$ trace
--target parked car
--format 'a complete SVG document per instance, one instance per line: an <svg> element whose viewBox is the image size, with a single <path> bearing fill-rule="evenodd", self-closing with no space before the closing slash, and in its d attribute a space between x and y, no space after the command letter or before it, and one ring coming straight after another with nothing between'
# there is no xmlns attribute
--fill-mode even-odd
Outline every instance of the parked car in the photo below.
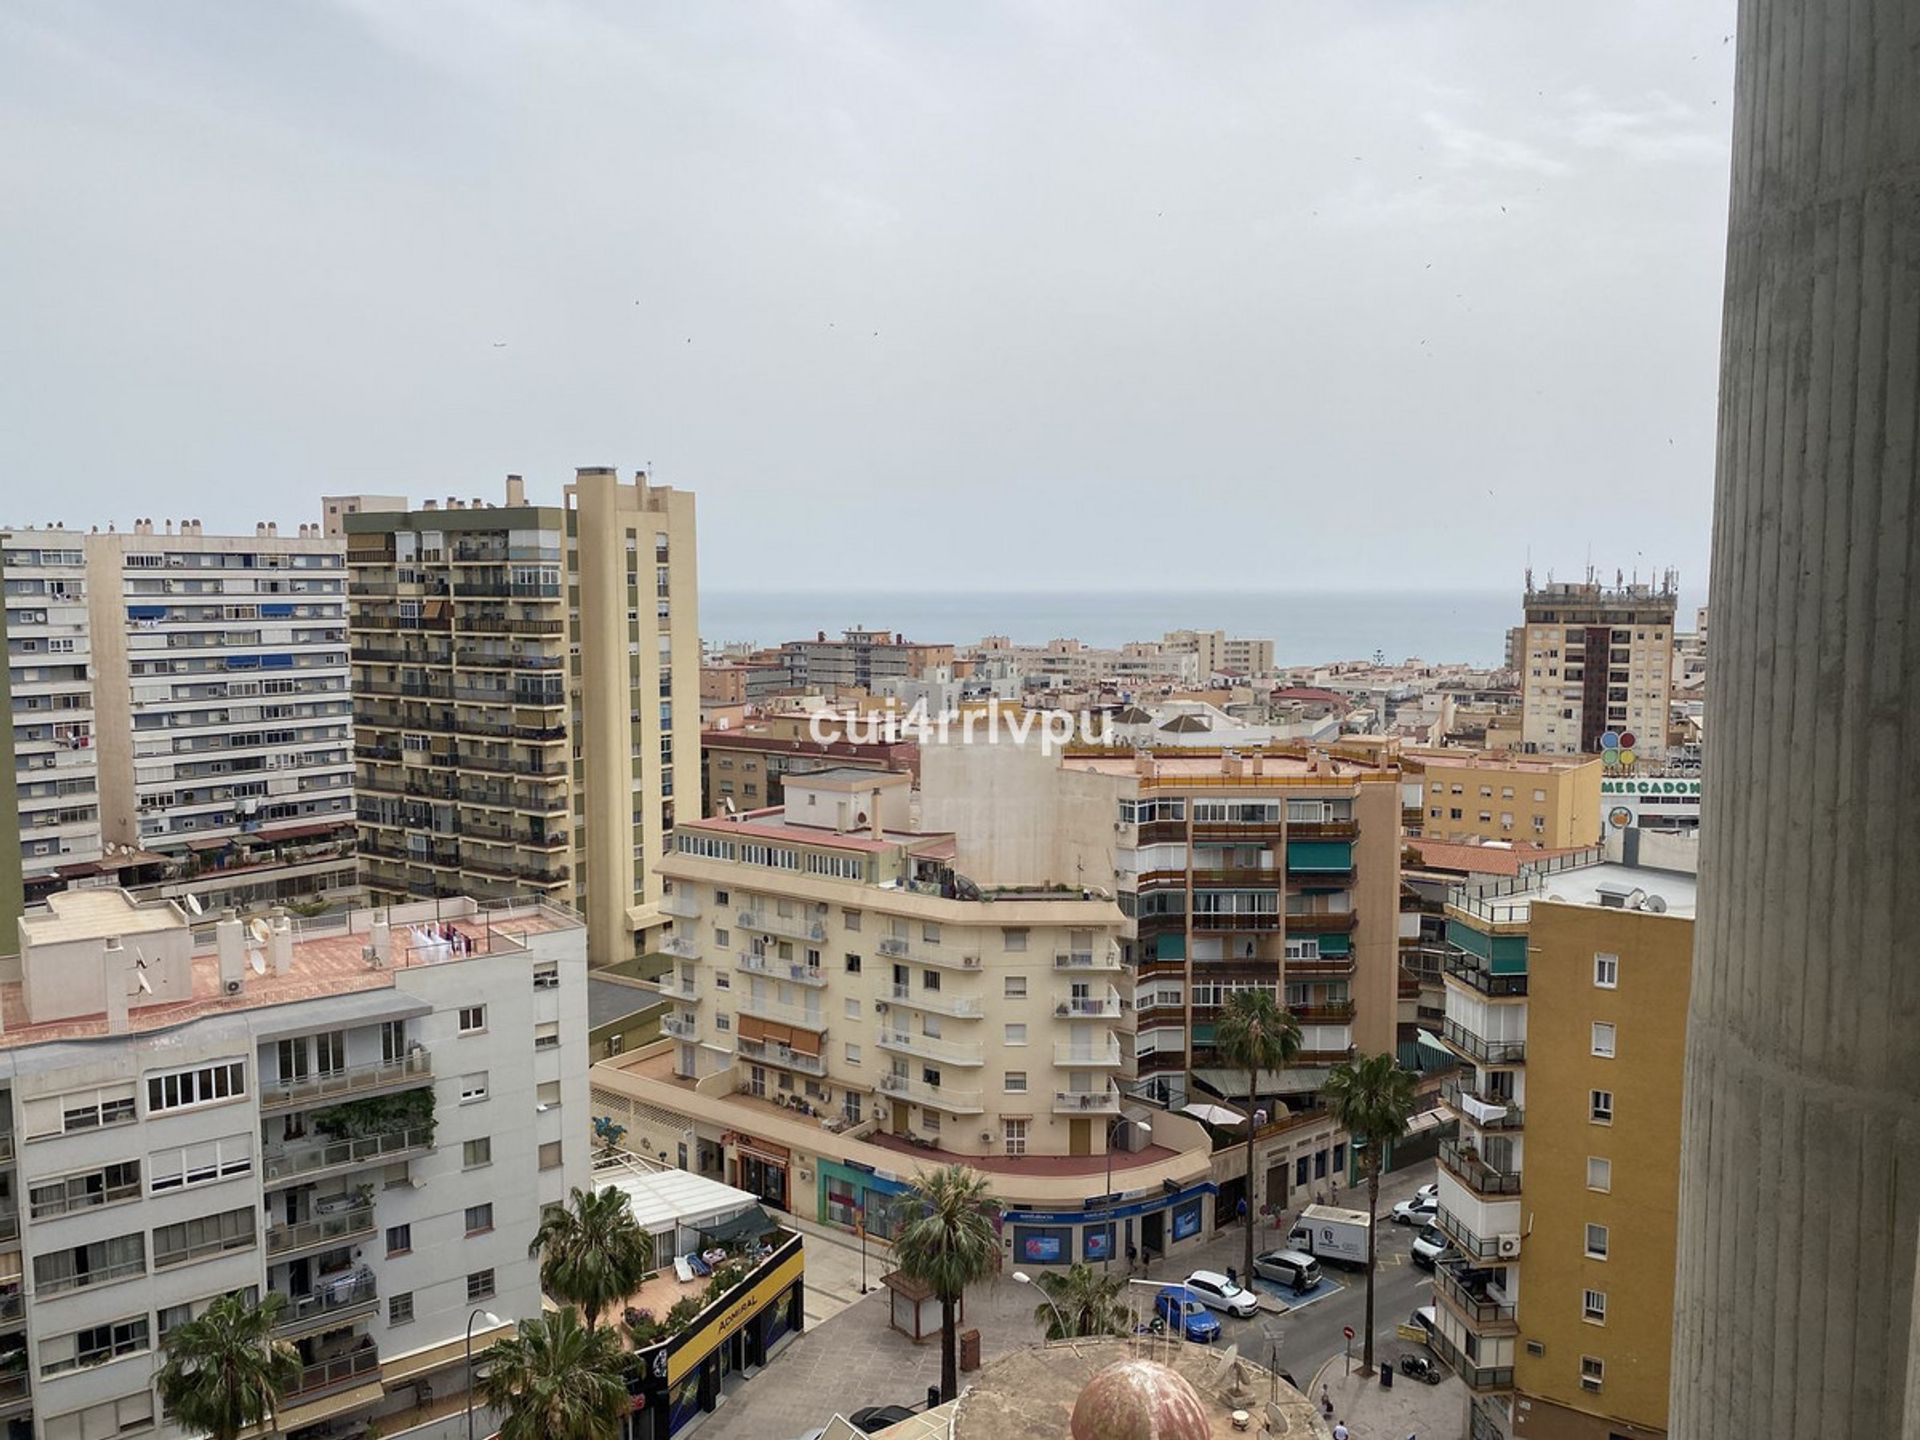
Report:
<svg viewBox="0 0 1920 1440"><path fill-rule="evenodd" d="M906 1407L895 1405L867 1407L854 1411L848 1418L849 1422L863 1434L875 1434L903 1421L912 1419L916 1412Z"/></svg>
<svg viewBox="0 0 1920 1440"><path fill-rule="evenodd" d="M1438 1210L1438 1196L1418 1196L1399 1203L1393 1208L1392 1219L1396 1224L1425 1226L1433 1220Z"/></svg>
<svg viewBox="0 0 1920 1440"><path fill-rule="evenodd" d="M1317 1288L1322 1278L1317 1259L1297 1250L1283 1249L1267 1252L1256 1256L1253 1267L1256 1275L1279 1283L1302 1293Z"/></svg>
<svg viewBox="0 0 1920 1440"><path fill-rule="evenodd" d="M1154 1313L1171 1330L1196 1343L1211 1343L1222 1334L1220 1321L1210 1313L1199 1296L1182 1284L1164 1287L1155 1298Z"/></svg>
<svg viewBox="0 0 1920 1440"><path fill-rule="evenodd" d="M1195 1271L1185 1280L1186 1287L1208 1307L1239 1318L1249 1318L1258 1312L1259 1307L1256 1295L1219 1272Z"/></svg>
<svg viewBox="0 0 1920 1440"><path fill-rule="evenodd" d="M1426 1334L1429 1345L1437 1331L1436 1307L1428 1305L1414 1309L1409 1318L1409 1323L1422 1329Z"/></svg>
<svg viewBox="0 0 1920 1440"><path fill-rule="evenodd" d="M1449 1240L1437 1227L1430 1224L1422 1230L1412 1243L1411 1257L1415 1266L1432 1271L1449 1247Z"/></svg>
<svg viewBox="0 0 1920 1440"><path fill-rule="evenodd" d="M1414 1199L1430 1199L1437 1202L1439 1191L1437 1181L1421 1186L1415 1193Z"/></svg>

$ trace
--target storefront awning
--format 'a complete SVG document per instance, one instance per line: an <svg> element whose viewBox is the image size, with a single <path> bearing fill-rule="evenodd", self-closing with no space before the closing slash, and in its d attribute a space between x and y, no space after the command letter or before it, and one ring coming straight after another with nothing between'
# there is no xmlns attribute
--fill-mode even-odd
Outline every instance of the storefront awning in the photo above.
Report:
<svg viewBox="0 0 1920 1440"><path fill-rule="evenodd" d="M700 1229L700 1235L704 1241L722 1245L749 1238L758 1239L779 1230L778 1224L770 1218L762 1207L755 1205L737 1215Z"/></svg>

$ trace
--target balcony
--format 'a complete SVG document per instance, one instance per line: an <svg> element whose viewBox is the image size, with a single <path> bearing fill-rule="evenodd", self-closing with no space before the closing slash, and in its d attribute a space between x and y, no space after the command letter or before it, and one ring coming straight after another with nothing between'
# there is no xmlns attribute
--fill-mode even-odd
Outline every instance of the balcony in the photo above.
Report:
<svg viewBox="0 0 1920 1440"><path fill-rule="evenodd" d="M1494 1271L1470 1267L1461 1261L1450 1261L1436 1267L1435 1290L1458 1313L1478 1331L1499 1326L1514 1326L1516 1319L1516 1308L1496 1282Z"/></svg>
<svg viewBox="0 0 1920 1440"><path fill-rule="evenodd" d="M1285 974L1290 978L1302 978L1319 976L1336 977L1351 976L1355 970L1355 959L1351 954L1341 955L1322 955L1284 959Z"/></svg>
<svg viewBox="0 0 1920 1440"><path fill-rule="evenodd" d="M1280 927L1281 917L1279 912L1196 912L1190 917L1194 931L1206 933L1278 931Z"/></svg>
<svg viewBox="0 0 1920 1440"><path fill-rule="evenodd" d="M826 1069L823 1057L799 1052L779 1043L743 1038L737 1041L736 1049L739 1057L815 1076L824 1075Z"/></svg>
<svg viewBox="0 0 1920 1440"><path fill-rule="evenodd" d="M1482 1160L1458 1140L1445 1140L1440 1143L1439 1159L1442 1166L1476 1194L1495 1197L1517 1195L1521 1192L1522 1175L1517 1172L1503 1172Z"/></svg>
<svg viewBox="0 0 1920 1440"><path fill-rule="evenodd" d="M980 1045L949 1042L929 1036L912 1034L902 1031L882 1031L877 1042L880 1049L963 1067L979 1067L985 1062Z"/></svg>
<svg viewBox="0 0 1920 1440"><path fill-rule="evenodd" d="M1341 840L1350 841L1358 838L1359 828L1355 820L1347 819L1315 822L1290 822L1287 827L1287 837L1292 840Z"/></svg>
<svg viewBox="0 0 1920 1440"><path fill-rule="evenodd" d="M1442 1204L1436 1211L1435 1222L1455 1247L1466 1257L1484 1259L1491 1258L1516 1259L1519 1251L1519 1239L1516 1233L1508 1236L1510 1254L1501 1255L1501 1235L1482 1235L1471 1229L1463 1219Z"/></svg>
<svg viewBox="0 0 1920 1440"><path fill-rule="evenodd" d="M663 941L660 948L662 953L685 959L696 960L700 959L702 954L701 948L693 939L675 935Z"/></svg>
<svg viewBox="0 0 1920 1440"><path fill-rule="evenodd" d="M1105 1046L1056 1042L1054 1049L1054 1062L1057 1068L1118 1068L1126 1062L1118 1042L1110 1039Z"/></svg>
<svg viewBox="0 0 1920 1440"><path fill-rule="evenodd" d="M678 889L662 896L659 906L662 913L680 919L697 919L701 914L701 906L699 901L687 891Z"/></svg>
<svg viewBox="0 0 1920 1440"><path fill-rule="evenodd" d="M1524 1118L1522 1108L1501 1097L1485 1097L1456 1082L1446 1082L1441 1089L1441 1100L1467 1122L1483 1130L1515 1130L1523 1128Z"/></svg>
<svg viewBox="0 0 1920 1440"><path fill-rule="evenodd" d="M655 990L664 997L690 1002L700 999L701 988L696 978L671 972L661 974L652 984Z"/></svg>
<svg viewBox="0 0 1920 1440"><path fill-rule="evenodd" d="M1053 963L1055 971L1085 971L1118 972L1125 969L1118 947L1108 947L1107 949L1083 952L1056 952Z"/></svg>
<svg viewBox="0 0 1920 1440"><path fill-rule="evenodd" d="M701 1029L697 1015L675 1013L663 1016L660 1021L661 1032L665 1035L678 1040L696 1042L700 1039Z"/></svg>
<svg viewBox="0 0 1920 1440"><path fill-rule="evenodd" d="M825 1033L828 1017L820 1010L785 1004L773 999L735 992L735 1004L739 1012L783 1024L795 1025L809 1030Z"/></svg>
<svg viewBox="0 0 1920 1440"><path fill-rule="evenodd" d="M1110 990L1105 997L1079 996L1055 1002L1054 1013L1056 1018L1119 1019L1124 1012L1125 1004L1116 992Z"/></svg>
<svg viewBox="0 0 1920 1440"><path fill-rule="evenodd" d="M22 1415L30 1415L32 1397L29 1376L25 1373L0 1375L0 1418L11 1418Z"/></svg>
<svg viewBox="0 0 1920 1440"><path fill-rule="evenodd" d="M432 1082L431 1054L417 1045L399 1059L348 1067L339 1071L261 1084L259 1109L268 1112L348 1097L412 1088Z"/></svg>
<svg viewBox="0 0 1920 1440"><path fill-rule="evenodd" d="M826 935L825 925L821 921L794 917L786 917L755 911L740 911L736 921L742 929L815 944L824 942Z"/></svg>
<svg viewBox="0 0 1920 1440"><path fill-rule="evenodd" d="M1285 917L1288 934L1302 935L1315 934L1350 934L1357 926L1357 912L1349 911L1288 912Z"/></svg>
<svg viewBox="0 0 1920 1440"><path fill-rule="evenodd" d="M735 962L737 968L752 973L816 987L824 987L827 983L827 972L821 967L746 952L738 955Z"/></svg>
<svg viewBox="0 0 1920 1440"><path fill-rule="evenodd" d="M374 1234L374 1205L365 1201L297 1224L272 1226L266 1232L266 1250L269 1257L292 1258L300 1254L341 1245L354 1238ZM156 1255L156 1266L162 1262Z"/></svg>
<svg viewBox="0 0 1920 1440"><path fill-rule="evenodd" d="M365 1347L343 1356L304 1367L297 1379L282 1397L282 1410L287 1401L308 1401L355 1384L378 1373L380 1366L377 1350L369 1339Z"/></svg>
<svg viewBox="0 0 1920 1440"><path fill-rule="evenodd" d="M330 1177L375 1165L384 1165L430 1152L433 1147L433 1132L423 1126L337 1140L268 1148L262 1154L263 1181L268 1189Z"/></svg>
<svg viewBox="0 0 1920 1440"><path fill-rule="evenodd" d="M1442 1359L1474 1391L1484 1391L1510 1389L1514 1383L1512 1366L1480 1366L1469 1362L1454 1344L1441 1331L1432 1335L1432 1347Z"/></svg>
<svg viewBox="0 0 1920 1440"><path fill-rule="evenodd" d="M892 984L887 991L891 1002L922 1010L963 1019L979 1018L982 1013L981 1002L977 997L952 995L937 989L916 989L906 984Z"/></svg>
<svg viewBox="0 0 1920 1440"><path fill-rule="evenodd" d="M953 1114L975 1114L984 1112L981 1092L957 1090L946 1086L930 1085L907 1076L889 1074L881 1077L879 1089L884 1094Z"/></svg>
<svg viewBox="0 0 1920 1440"><path fill-rule="evenodd" d="M980 954L944 950L935 942L911 943L903 937L888 936L880 939L876 947L879 954L890 959L902 960L947 969L977 971L982 967Z"/></svg>
<svg viewBox="0 0 1920 1440"><path fill-rule="evenodd" d="M376 1276L366 1269L343 1273L332 1281L322 1280L308 1295L286 1296L287 1304L275 1329L282 1336L338 1326L373 1313L378 1303Z"/></svg>
<svg viewBox="0 0 1920 1440"><path fill-rule="evenodd" d="M1101 1091L1058 1091L1054 1093L1052 1108L1055 1114L1074 1116L1089 1115L1118 1115L1120 1111L1120 1091L1113 1086Z"/></svg>
<svg viewBox="0 0 1920 1440"><path fill-rule="evenodd" d="M1459 1022L1450 1018L1445 1021L1441 1036L1442 1041L1457 1052L1483 1065L1512 1065L1524 1063L1526 1046L1524 1040L1489 1040L1469 1030Z"/></svg>
<svg viewBox="0 0 1920 1440"><path fill-rule="evenodd" d="M1355 1006L1352 1000L1313 1004L1289 1005L1287 1009L1299 1024L1350 1024L1354 1017Z"/></svg>
<svg viewBox="0 0 1920 1440"><path fill-rule="evenodd" d="M1494 998L1519 998L1528 995L1528 977L1525 973L1509 974L1496 974L1485 969L1475 958L1452 954L1445 961L1445 973L1482 994Z"/></svg>

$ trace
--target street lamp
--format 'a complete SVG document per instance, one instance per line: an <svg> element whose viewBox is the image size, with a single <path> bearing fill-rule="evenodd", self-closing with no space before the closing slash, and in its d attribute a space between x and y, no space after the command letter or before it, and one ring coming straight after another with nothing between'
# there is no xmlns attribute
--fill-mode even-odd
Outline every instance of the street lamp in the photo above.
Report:
<svg viewBox="0 0 1920 1440"><path fill-rule="evenodd" d="M1116 1139L1124 1127L1136 1128L1151 1136L1151 1126L1144 1121L1120 1117L1109 1127L1106 1146L1106 1179L1104 1193L1111 1209L1113 1153ZM1108 1224L1110 1232L1106 1255L1103 1260L1103 1275L1110 1274L1111 1255L1118 1242L1118 1222L1110 1218Z"/></svg>
<svg viewBox="0 0 1920 1440"><path fill-rule="evenodd" d="M1068 1326L1062 1313L1050 1295L1045 1292L1044 1288L1036 1286L1032 1276L1023 1271L1016 1271L1012 1273L1013 1280L1020 1285L1034 1286L1042 1296L1044 1302L1053 1312L1061 1331L1061 1338L1067 1339L1075 1338L1074 1327Z"/></svg>
<svg viewBox="0 0 1920 1440"><path fill-rule="evenodd" d="M492 1312L481 1309L470 1312L465 1329L465 1372L467 1385L466 1408L467 1440L474 1440L474 1418L473 1414L474 1378L472 1348L473 1327L475 1319L483 1319L492 1330L509 1323Z"/></svg>

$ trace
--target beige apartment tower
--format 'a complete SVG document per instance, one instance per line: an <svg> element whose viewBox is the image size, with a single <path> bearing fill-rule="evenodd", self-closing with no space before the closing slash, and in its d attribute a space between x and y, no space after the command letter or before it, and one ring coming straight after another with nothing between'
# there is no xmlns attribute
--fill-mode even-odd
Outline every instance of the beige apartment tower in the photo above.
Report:
<svg viewBox="0 0 1920 1440"><path fill-rule="evenodd" d="M1529 579L1525 600L1525 625L1515 658L1523 695L1523 748L1541 754L1600 754L1610 768L1665 759L1671 700L1678 576L1669 570L1658 583L1552 583L1536 588Z"/></svg>
<svg viewBox="0 0 1920 1440"><path fill-rule="evenodd" d="M622 485L610 468L581 469L562 507L527 504L521 478L509 476L505 504L428 502L417 511L349 515L359 806L368 890L381 900L463 893L489 900L531 894L577 908L586 918L593 963L608 964L641 952L658 920L659 879L652 874L677 804L676 767L684 762L698 808L698 649L692 496L644 480Z"/></svg>

